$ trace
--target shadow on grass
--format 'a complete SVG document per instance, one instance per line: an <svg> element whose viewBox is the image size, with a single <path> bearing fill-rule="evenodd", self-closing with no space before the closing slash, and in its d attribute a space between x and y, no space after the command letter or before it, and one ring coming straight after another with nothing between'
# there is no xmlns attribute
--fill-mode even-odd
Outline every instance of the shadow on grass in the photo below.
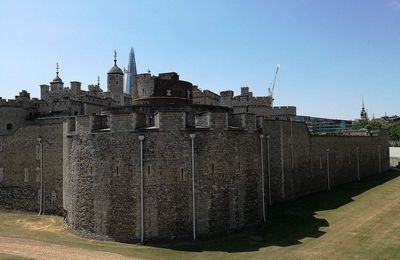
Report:
<svg viewBox="0 0 400 260"><path fill-rule="evenodd" d="M355 182L336 187L331 191L325 191L309 195L305 197L292 201L273 206L268 209L268 223L254 228L248 229L238 233L223 237L194 242L176 242L164 244L158 243L148 245L156 247L166 248L174 250L199 252L206 251L241 252L257 251L261 248L271 246L279 246L284 247L299 244L301 239L309 237L316 238L321 236L326 232L320 231L320 228L330 226L327 220L314 217L317 211L321 211L335 209L352 202L354 197L386 182L400 176L398 172L391 170L381 175L371 176L361 180L360 182Z"/></svg>

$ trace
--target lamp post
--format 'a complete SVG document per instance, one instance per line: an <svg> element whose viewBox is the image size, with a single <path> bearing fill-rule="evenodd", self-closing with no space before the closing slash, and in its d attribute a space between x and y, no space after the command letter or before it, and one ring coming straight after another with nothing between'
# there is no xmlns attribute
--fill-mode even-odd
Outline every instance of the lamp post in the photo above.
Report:
<svg viewBox="0 0 400 260"><path fill-rule="evenodd" d="M145 137L143 135L139 135L140 145L140 191L141 197L140 195L141 203L141 243L145 242L144 241L144 200L143 195L144 185L143 177L144 179L143 170L143 141Z"/></svg>
<svg viewBox="0 0 400 260"><path fill-rule="evenodd" d="M195 170L194 151L194 142L195 134L190 134L191 142L192 160L192 214L193 222L192 220L193 230L193 240L196 240L196 219L195 200Z"/></svg>

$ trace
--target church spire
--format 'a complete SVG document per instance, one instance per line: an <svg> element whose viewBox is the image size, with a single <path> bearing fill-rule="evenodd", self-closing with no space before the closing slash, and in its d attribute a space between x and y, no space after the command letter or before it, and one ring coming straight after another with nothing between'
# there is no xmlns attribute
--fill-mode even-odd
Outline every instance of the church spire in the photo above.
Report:
<svg viewBox="0 0 400 260"><path fill-rule="evenodd" d="M117 59L117 53L115 49L114 51L114 65L116 65Z"/></svg>
<svg viewBox="0 0 400 260"><path fill-rule="evenodd" d="M362 107L360 115L361 119L362 120L368 121L366 120L368 120L368 116L365 108L363 96L362 98Z"/></svg>

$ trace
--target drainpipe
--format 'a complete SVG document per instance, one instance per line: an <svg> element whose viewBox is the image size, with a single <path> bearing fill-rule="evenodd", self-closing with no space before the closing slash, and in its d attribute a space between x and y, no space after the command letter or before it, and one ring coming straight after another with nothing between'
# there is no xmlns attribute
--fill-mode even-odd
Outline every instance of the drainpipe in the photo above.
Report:
<svg viewBox="0 0 400 260"><path fill-rule="evenodd" d="M141 243L145 242L144 241L144 207L143 188L143 165L143 143L144 137L143 135L139 135L140 145L140 190L141 208Z"/></svg>
<svg viewBox="0 0 400 260"><path fill-rule="evenodd" d="M39 211L38 215L44 214L42 213L43 189L43 154L42 149L43 151L43 147L40 136L39 138L37 138L39 150L38 152L39 166L40 181L39 200Z"/></svg>
<svg viewBox="0 0 400 260"><path fill-rule="evenodd" d="M193 212L192 210L193 216L192 214L193 222L192 220L193 228L193 240L196 240L196 220L195 201L195 170L194 151L194 142L195 134L190 134L191 141L192 157L192 206Z"/></svg>
<svg viewBox="0 0 400 260"><path fill-rule="evenodd" d="M379 173L381 174L382 173L381 162L381 145L378 145L378 157L379 163L378 161L379 169Z"/></svg>
<svg viewBox="0 0 400 260"><path fill-rule="evenodd" d="M282 199L285 199L285 188L284 186L285 182L284 167L284 163L283 146L283 129L282 122L280 122L280 141L281 159L281 174L282 184L281 182L282 190Z"/></svg>
<svg viewBox="0 0 400 260"><path fill-rule="evenodd" d="M330 190L331 189L330 184L330 172L329 157L329 149L326 149L327 167L327 180L328 190Z"/></svg>
<svg viewBox="0 0 400 260"><path fill-rule="evenodd" d="M43 181L43 208L42 215L46 214L45 213L45 198L46 190L45 181Z"/></svg>
<svg viewBox="0 0 400 260"><path fill-rule="evenodd" d="M293 138L293 120L294 119L290 118L290 137L291 153L291 168L294 169L294 155Z"/></svg>
<svg viewBox="0 0 400 260"><path fill-rule="evenodd" d="M271 193L272 195L271 188L271 176L270 159L270 136L268 135L266 136L267 142L267 154L268 172L268 183L269 201L269 205L272 205L272 200Z"/></svg>
<svg viewBox="0 0 400 260"><path fill-rule="evenodd" d="M359 147L357 147L357 179L359 182L360 178L360 172L359 157Z"/></svg>
<svg viewBox="0 0 400 260"><path fill-rule="evenodd" d="M266 222L266 218L265 203L265 192L264 175L264 166L263 149L263 141L264 135L260 135L260 147L261 165L261 175L262 193L262 201L263 219L264 223Z"/></svg>

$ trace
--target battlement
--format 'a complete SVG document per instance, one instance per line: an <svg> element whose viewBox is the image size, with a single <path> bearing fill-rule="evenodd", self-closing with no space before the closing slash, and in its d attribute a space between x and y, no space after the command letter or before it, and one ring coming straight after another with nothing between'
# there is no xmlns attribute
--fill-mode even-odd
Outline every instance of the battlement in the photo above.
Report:
<svg viewBox="0 0 400 260"><path fill-rule="evenodd" d="M19 107L22 105L18 103L17 103L15 99L4 99L0 97L0 106L15 106Z"/></svg>
<svg viewBox="0 0 400 260"><path fill-rule="evenodd" d="M143 73L136 75L136 79L137 79L146 80L144 79L148 80L152 78L154 78L154 76L153 76L149 73Z"/></svg>
<svg viewBox="0 0 400 260"><path fill-rule="evenodd" d="M228 91L221 91L220 94L221 97L229 97L233 98L234 94L234 91L230 90L226 90Z"/></svg>
<svg viewBox="0 0 400 260"><path fill-rule="evenodd" d="M158 77L161 79L175 80L179 80L179 75L175 72L170 72L166 73L159 73Z"/></svg>
<svg viewBox="0 0 400 260"><path fill-rule="evenodd" d="M104 133L109 132L111 133L137 131L173 131L198 129L219 130L237 129L253 132L256 130L256 115L251 113L229 114L225 112L212 112L190 113L183 111L158 111L153 118L146 114L138 112L124 113L114 113L99 115L89 115L73 117L69 117L65 119L66 128L68 134L75 134Z"/></svg>

